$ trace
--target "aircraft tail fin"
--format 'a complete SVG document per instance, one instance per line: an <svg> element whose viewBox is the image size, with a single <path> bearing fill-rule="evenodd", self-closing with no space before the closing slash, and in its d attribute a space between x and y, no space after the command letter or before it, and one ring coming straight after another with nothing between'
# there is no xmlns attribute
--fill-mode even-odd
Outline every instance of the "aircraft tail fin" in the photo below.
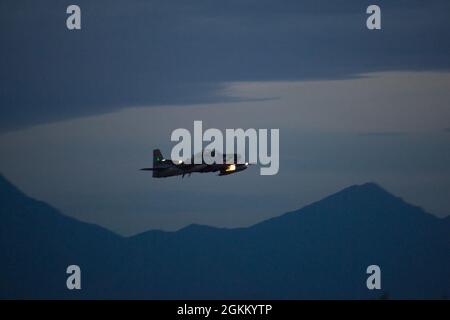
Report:
<svg viewBox="0 0 450 320"><path fill-rule="evenodd" d="M158 149L154 149L153 152L153 166L154 168L158 168L165 159L164 158L160 150Z"/></svg>
<svg viewBox="0 0 450 320"><path fill-rule="evenodd" d="M153 167L151 168L143 168L140 170L147 171L153 171L152 174L153 177L159 177L160 175L160 171L165 169L164 168L162 165L162 162L165 161L165 160L160 150L158 149L154 149L153 152Z"/></svg>

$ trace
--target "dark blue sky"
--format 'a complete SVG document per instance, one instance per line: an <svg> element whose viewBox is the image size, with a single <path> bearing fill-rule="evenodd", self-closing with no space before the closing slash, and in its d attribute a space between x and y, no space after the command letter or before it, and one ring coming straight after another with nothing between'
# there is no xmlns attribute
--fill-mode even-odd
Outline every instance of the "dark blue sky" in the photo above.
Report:
<svg viewBox="0 0 450 320"><path fill-rule="evenodd" d="M409 201L441 216L450 213L450 147L450 72L450 3L446 1L377 1L382 10L382 31L366 30L366 8L371 1L76 1L82 11L82 31L68 31L65 26L67 1L7 1L0 3L0 37L2 44L0 64L0 171L26 192L55 206L70 215L106 226L114 231L129 234L148 229L175 229L194 222L224 226L246 225L299 207L351 184L375 181ZM258 170L252 168L238 175L221 178L211 175L195 175L190 179L152 179L136 169L150 164L152 148L160 147L168 155L171 149L170 132L179 127L192 129L193 120L204 120L205 127L230 128L280 128L280 174L272 177L261 177Z"/></svg>
<svg viewBox="0 0 450 320"><path fill-rule="evenodd" d="M393 70L448 70L450 66L450 27L449 22L450 3L446 1L376 1L382 8L382 30L370 33L365 27L366 7L374 1L349 0L341 1L294 0L280 1L258 0L207 1L203 0L151 1L76 1L82 11L82 30L73 32L66 29L65 25L67 1L21 1L5 0L0 5L0 38L2 43L0 83L0 130L4 131L38 123L108 112L121 108L144 105L181 104L231 100L220 92L224 82L239 81L323 79L343 79L367 72Z"/></svg>

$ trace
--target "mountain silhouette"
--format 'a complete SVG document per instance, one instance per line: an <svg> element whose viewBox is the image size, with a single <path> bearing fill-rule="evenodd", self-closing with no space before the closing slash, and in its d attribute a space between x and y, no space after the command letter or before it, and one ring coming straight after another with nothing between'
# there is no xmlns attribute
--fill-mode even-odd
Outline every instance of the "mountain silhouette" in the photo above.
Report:
<svg viewBox="0 0 450 320"><path fill-rule="evenodd" d="M374 183L352 186L303 208L246 228L227 229L196 225L191 225L176 232L150 231L128 238L124 238L98 226L82 222L63 215L49 205L28 197L0 175L0 298L115 299L229 299L375 299L387 297L395 299L414 298L440 299L450 297L450 220L437 218L389 193ZM82 290L68 290L66 286L66 267L73 264L80 265L82 277ZM381 290L368 290L366 285L368 265L379 265L381 270Z"/></svg>

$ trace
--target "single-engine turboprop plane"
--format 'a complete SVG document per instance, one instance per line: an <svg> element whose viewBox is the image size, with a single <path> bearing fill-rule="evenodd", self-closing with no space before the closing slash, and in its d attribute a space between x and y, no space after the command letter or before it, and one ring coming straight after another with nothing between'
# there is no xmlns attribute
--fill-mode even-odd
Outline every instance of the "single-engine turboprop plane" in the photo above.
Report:
<svg viewBox="0 0 450 320"><path fill-rule="evenodd" d="M183 178L186 174L190 175L195 172L201 173L214 172L219 172L218 176L222 176L231 174L245 170L249 166L249 162L242 163L238 163L239 155L237 154L222 155L223 163L214 163L210 164L204 161L206 156L215 157L217 151L213 150L209 153L205 150L200 155L195 155L188 161L165 159L159 149L155 149L153 152L153 167L149 168L142 168L143 171L153 171L152 177L157 178L162 178L181 175ZM199 157L201 157L201 163L195 164L200 161L193 161Z"/></svg>

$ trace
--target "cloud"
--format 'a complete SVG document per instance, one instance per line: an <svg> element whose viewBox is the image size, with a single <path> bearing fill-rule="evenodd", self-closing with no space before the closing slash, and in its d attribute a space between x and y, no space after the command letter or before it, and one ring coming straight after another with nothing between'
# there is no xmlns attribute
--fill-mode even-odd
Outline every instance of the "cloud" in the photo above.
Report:
<svg viewBox="0 0 450 320"><path fill-rule="evenodd" d="M234 81L261 81L351 78L361 73L388 70L441 70L450 68L450 50L448 20L450 4L447 0L428 2L419 1L381 1L383 30L370 32L365 28L366 8L370 1L266 1L174 1L91 1L81 0L77 2L82 11L82 31L68 31L65 26L65 4L51 1L21 1L3 0L0 9L2 51L0 81L0 132L55 120L105 113L132 106L178 105L226 101L231 98L222 94L223 83Z"/></svg>
<svg viewBox="0 0 450 320"><path fill-rule="evenodd" d="M381 131L379 132L368 132L360 133L357 135L364 137L390 137L403 136L407 134L405 132L387 131Z"/></svg>

